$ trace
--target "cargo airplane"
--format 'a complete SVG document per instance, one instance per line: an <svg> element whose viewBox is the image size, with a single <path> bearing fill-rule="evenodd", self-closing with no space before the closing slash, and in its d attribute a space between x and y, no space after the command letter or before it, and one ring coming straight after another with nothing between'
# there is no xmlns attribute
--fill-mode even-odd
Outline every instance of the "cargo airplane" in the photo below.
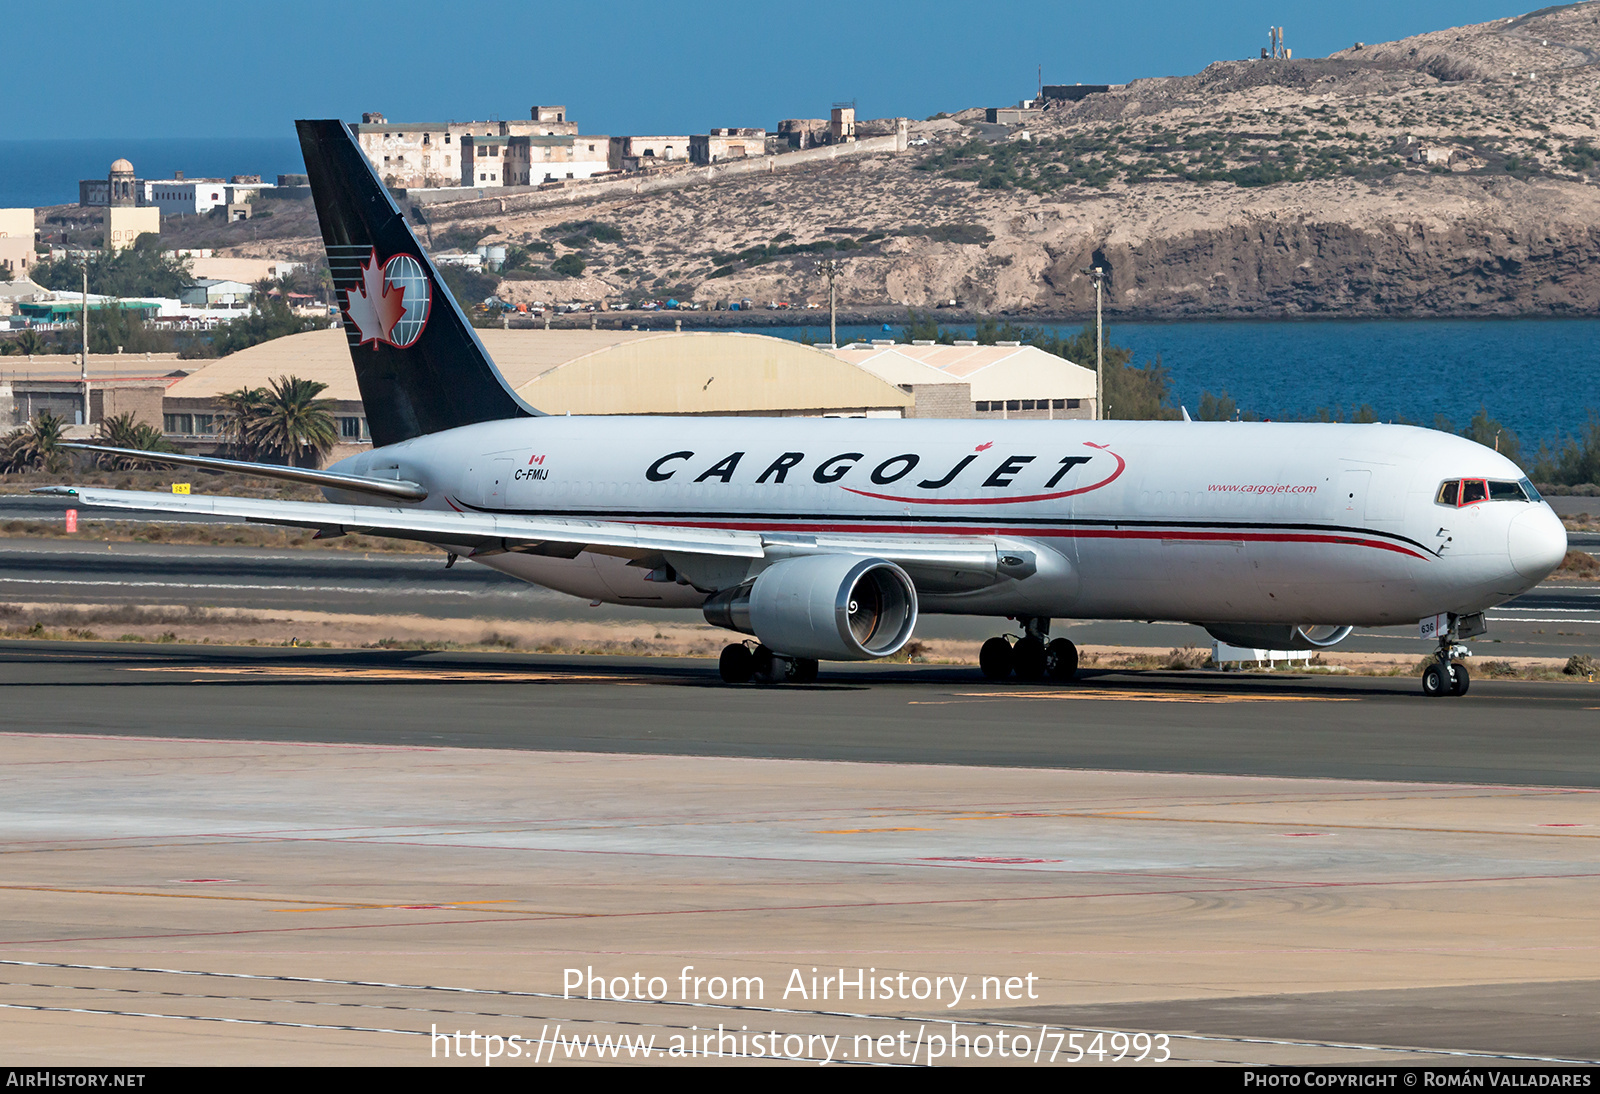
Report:
<svg viewBox="0 0 1600 1094"><path fill-rule="evenodd" d="M821 661L889 658L909 642L922 612L1011 618L1021 634L991 638L981 649L981 671L991 679L1068 680L1077 672L1077 647L1049 633L1053 618L1193 621L1232 645L1301 650L1335 645L1357 626L1420 625L1439 652L1422 679L1425 695L1464 694L1469 682L1458 642L1483 630L1483 611L1533 587L1564 558L1563 525L1512 461L1451 434L1403 426L1343 424L549 416L524 403L505 382L343 122L300 121L299 135L374 447L321 472L186 455L162 460L318 484L328 504L72 488L87 505L223 515L247 521L412 539L548 588L611 604L700 609L712 624L753 637L726 646L719 667L727 682L811 680Z"/></svg>

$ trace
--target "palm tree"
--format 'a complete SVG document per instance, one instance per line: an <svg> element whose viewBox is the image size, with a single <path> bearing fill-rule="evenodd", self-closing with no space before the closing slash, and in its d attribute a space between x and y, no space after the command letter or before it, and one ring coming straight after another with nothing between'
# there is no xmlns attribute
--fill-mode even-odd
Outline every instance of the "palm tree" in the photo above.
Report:
<svg viewBox="0 0 1600 1094"><path fill-rule="evenodd" d="M66 451L58 447L63 439L64 420L47 412L42 412L27 425L13 431L0 441L0 466L9 471L20 471L41 467L51 471L59 470L66 460Z"/></svg>
<svg viewBox="0 0 1600 1094"><path fill-rule="evenodd" d="M7 474L25 470L19 458L25 431L24 427L19 427L0 437L0 474Z"/></svg>
<svg viewBox="0 0 1600 1094"><path fill-rule="evenodd" d="M159 452L176 450L165 439L161 432L150 425L137 421L132 412L102 419L97 440L108 447ZM100 454L95 462L103 468L111 470L133 470L156 466L155 462L124 456Z"/></svg>
<svg viewBox="0 0 1600 1094"><path fill-rule="evenodd" d="M216 425L225 447L235 459L254 460L256 453L252 432L267 395L266 388L242 388L217 396L220 407Z"/></svg>
<svg viewBox="0 0 1600 1094"><path fill-rule="evenodd" d="M251 425L250 438L262 453L274 455L289 465L318 467L339 440L338 425L333 414L334 400L317 398L327 388L326 384L294 377L281 376L272 382Z"/></svg>
<svg viewBox="0 0 1600 1094"><path fill-rule="evenodd" d="M48 353L49 346L36 330L29 328L23 330L21 334L13 339L8 339L0 344L0 355L30 355Z"/></svg>

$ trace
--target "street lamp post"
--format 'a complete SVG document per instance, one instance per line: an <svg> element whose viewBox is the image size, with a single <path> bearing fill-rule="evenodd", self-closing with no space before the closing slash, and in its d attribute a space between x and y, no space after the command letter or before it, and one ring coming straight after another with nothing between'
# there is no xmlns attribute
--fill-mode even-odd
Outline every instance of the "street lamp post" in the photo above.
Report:
<svg viewBox="0 0 1600 1094"><path fill-rule="evenodd" d="M90 381L88 369L88 305L87 272L88 258L85 254L83 269L81 321L81 363L80 376L82 392L82 424L88 424L90 420Z"/></svg>
<svg viewBox="0 0 1600 1094"><path fill-rule="evenodd" d="M1097 420L1105 418L1104 405L1103 360L1103 318L1102 295L1107 272L1103 267L1095 266L1079 270L1083 274L1090 277L1095 287L1096 303L1096 385L1095 416Z"/></svg>
<svg viewBox="0 0 1600 1094"><path fill-rule="evenodd" d="M837 348L836 316L835 277L841 267L838 260L829 258L819 263L819 269L827 276L829 293L830 331L830 343Z"/></svg>

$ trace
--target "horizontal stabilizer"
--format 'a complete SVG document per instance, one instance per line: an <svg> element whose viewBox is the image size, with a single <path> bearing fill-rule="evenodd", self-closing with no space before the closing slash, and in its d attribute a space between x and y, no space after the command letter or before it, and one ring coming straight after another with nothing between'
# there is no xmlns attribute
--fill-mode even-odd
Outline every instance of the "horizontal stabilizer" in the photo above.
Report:
<svg viewBox="0 0 1600 1094"><path fill-rule="evenodd" d="M294 482L369 494L398 501L420 501L427 498L429 492L415 481L375 479L342 473L183 454L146 451L79 443L62 443L61 448L135 458L142 461L172 464Z"/></svg>

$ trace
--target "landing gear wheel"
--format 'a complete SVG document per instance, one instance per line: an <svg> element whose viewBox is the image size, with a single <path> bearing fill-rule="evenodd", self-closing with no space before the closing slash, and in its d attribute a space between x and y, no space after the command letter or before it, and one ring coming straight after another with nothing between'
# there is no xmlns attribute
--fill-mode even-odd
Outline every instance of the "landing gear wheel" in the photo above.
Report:
<svg viewBox="0 0 1600 1094"><path fill-rule="evenodd" d="M764 646L758 645L751 654L752 660L752 677L766 683L780 682L787 674L785 664L776 657L771 650Z"/></svg>
<svg viewBox="0 0 1600 1094"><path fill-rule="evenodd" d="M819 671L819 663L816 659L798 658L789 662L789 681L795 683L812 683L817 680Z"/></svg>
<svg viewBox="0 0 1600 1094"><path fill-rule="evenodd" d="M748 647L741 643L724 646L719 659L719 671L721 678L725 683L734 684L748 683L754 676L754 658Z"/></svg>
<svg viewBox="0 0 1600 1094"><path fill-rule="evenodd" d="M1045 648L1045 669L1048 679L1059 682L1071 681L1075 676L1078 666L1078 651L1074 643L1064 638L1059 638L1050 642Z"/></svg>
<svg viewBox="0 0 1600 1094"><path fill-rule="evenodd" d="M1423 694L1427 697L1437 697L1449 693L1451 686L1445 667L1439 663L1435 662L1427 666L1423 673L1422 680L1422 686Z"/></svg>
<svg viewBox="0 0 1600 1094"><path fill-rule="evenodd" d="M1007 680L1012 673L1014 665L1013 651L1010 643L1003 637L994 637L985 642L980 650L980 668L986 679L997 682Z"/></svg>
<svg viewBox="0 0 1600 1094"><path fill-rule="evenodd" d="M1458 662L1451 662L1450 671L1451 680L1449 689L1450 695L1459 696L1466 694L1470 685L1470 678L1466 666Z"/></svg>
<svg viewBox="0 0 1600 1094"><path fill-rule="evenodd" d="M1044 679L1047 671L1047 656L1045 644L1038 638L1028 635L1018 640L1012 650L1015 673L1020 680L1027 682L1037 682Z"/></svg>

